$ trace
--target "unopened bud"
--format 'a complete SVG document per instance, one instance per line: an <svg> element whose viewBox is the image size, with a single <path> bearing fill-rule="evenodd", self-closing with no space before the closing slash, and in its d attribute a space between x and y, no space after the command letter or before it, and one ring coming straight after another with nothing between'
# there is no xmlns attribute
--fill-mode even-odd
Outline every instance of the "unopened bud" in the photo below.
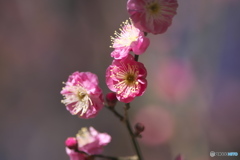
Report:
<svg viewBox="0 0 240 160"><path fill-rule="evenodd" d="M116 93L112 92L108 93L106 96L106 100L109 107L115 107L115 106L117 102L118 101L116 97Z"/></svg>
<svg viewBox="0 0 240 160"><path fill-rule="evenodd" d="M78 147L77 141L75 137L70 137L66 139L65 144L67 148L68 146L68 148L76 150Z"/></svg>
<svg viewBox="0 0 240 160"><path fill-rule="evenodd" d="M184 160L183 156L180 154L174 159L177 160Z"/></svg>
<svg viewBox="0 0 240 160"><path fill-rule="evenodd" d="M138 135L142 132L143 132L145 128L143 124L141 123L137 123L135 126L135 130L137 135Z"/></svg>

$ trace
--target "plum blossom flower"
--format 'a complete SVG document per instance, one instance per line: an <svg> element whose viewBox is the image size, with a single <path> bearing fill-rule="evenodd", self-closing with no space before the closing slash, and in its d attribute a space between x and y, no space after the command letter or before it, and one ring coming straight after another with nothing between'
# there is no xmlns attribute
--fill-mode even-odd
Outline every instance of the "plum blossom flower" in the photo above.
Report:
<svg viewBox="0 0 240 160"><path fill-rule="evenodd" d="M140 29L141 31L156 34L160 34L165 32L170 25L171 25L173 16L176 15L176 10L178 6L177 0L128 0L127 5L127 9L133 22L135 26L136 27Z"/></svg>
<svg viewBox="0 0 240 160"><path fill-rule="evenodd" d="M66 105L67 110L73 115L77 115L82 118L91 118L95 117L98 112L103 106L103 99L102 90L99 88L98 83L98 79L96 75L92 73L88 72L74 72L73 74L69 76L68 80L65 84L66 86L61 90L61 94L65 97L62 101L62 103Z"/></svg>
<svg viewBox="0 0 240 160"><path fill-rule="evenodd" d="M122 29L121 27L120 32L119 34L116 30L115 33L115 37L111 37L112 42L112 46L111 47L115 49L111 54L111 57L113 57L116 59L121 59L127 56L129 52L129 51L133 51L135 54L139 55L144 53L148 47L150 42L150 40L144 36L144 33L134 26L130 19L130 23L127 19L127 21L123 22Z"/></svg>
<svg viewBox="0 0 240 160"><path fill-rule="evenodd" d="M111 140L111 136L106 133L100 133L97 131L92 127L88 128L90 129L84 128L83 128L80 130L76 136L76 140L78 145L76 149L76 150L85 152L86 153L91 155L94 154L99 154L103 151L103 147L107 145ZM82 153L77 152L73 149L72 149L67 146L66 147L66 153L69 155L70 159L71 160L87 160L87 156ZM70 139L68 138L67 140L71 141L73 140L72 138ZM68 143L66 142L66 144L70 144ZM72 144L72 142L69 143Z"/></svg>
<svg viewBox="0 0 240 160"><path fill-rule="evenodd" d="M134 60L133 56L130 53L126 58L118 60L113 60L112 64L107 68L106 75L106 82L108 86L111 91L116 92L116 96L118 100L127 103L131 102L136 96L140 96L144 93L147 86L147 79L146 81L147 72L143 64Z"/></svg>

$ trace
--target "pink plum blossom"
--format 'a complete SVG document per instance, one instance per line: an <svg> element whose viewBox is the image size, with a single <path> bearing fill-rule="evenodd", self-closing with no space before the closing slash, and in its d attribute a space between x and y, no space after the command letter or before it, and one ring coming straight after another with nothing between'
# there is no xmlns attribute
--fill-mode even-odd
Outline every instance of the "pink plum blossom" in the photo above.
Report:
<svg viewBox="0 0 240 160"><path fill-rule="evenodd" d="M130 22L127 21L123 22L123 26L122 29L120 29L121 32L119 33L115 31L115 37L111 37L112 42L113 44L112 46L115 50L111 53L111 57L113 57L116 59L121 59L127 56L129 52L129 51L133 51L135 54L139 55L144 53L148 47L150 42L150 40L144 36L144 33L137 28Z"/></svg>
<svg viewBox="0 0 240 160"><path fill-rule="evenodd" d="M156 34L160 34L165 32L170 25L171 25L173 16L176 15L176 10L178 6L177 0L128 0L127 5L127 9L133 22L135 26L136 27L140 29L141 31Z"/></svg>
<svg viewBox="0 0 240 160"><path fill-rule="evenodd" d="M91 118L95 117L98 112L103 106L103 99L102 90L99 88L98 83L98 79L96 75L92 73L88 72L74 72L73 74L69 76L68 80L65 84L66 86L62 89L61 94L65 97L62 101L62 103L66 105L67 110L73 115L77 115L82 118Z"/></svg>
<svg viewBox="0 0 240 160"><path fill-rule="evenodd" d="M126 58L118 60L113 60L112 64L107 68L106 75L106 82L108 86L111 91L116 92L116 96L118 100L127 103L131 102L136 96L140 96L144 93L147 86L147 79L146 81L147 72L143 64L134 60L133 56L130 53Z"/></svg>
<svg viewBox="0 0 240 160"><path fill-rule="evenodd" d="M78 133L76 136L77 144L78 144L77 149L78 151L82 151L87 153L88 154L92 155L93 154L99 154L103 151L103 147L107 145L111 140L111 136L106 133L100 133L97 131L92 127L88 128L90 129L84 128L82 128ZM77 152L73 149L70 149L67 145L66 147L66 153L69 155L70 159L71 160L87 160L87 156L81 153Z"/></svg>

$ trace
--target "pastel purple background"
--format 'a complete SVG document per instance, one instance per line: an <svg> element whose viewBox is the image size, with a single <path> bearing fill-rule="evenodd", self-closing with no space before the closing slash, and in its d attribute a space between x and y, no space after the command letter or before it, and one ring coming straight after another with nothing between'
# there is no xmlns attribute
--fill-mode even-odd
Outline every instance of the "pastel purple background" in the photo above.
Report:
<svg viewBox="0 0 240 160"><path fill-rule="evenodd" d="M0 71L1 75L0 112L0 160L68 160L64 147L64 142L67 137L74 136L81 127L94 126L99 132L106 132L112 135L113 140L105 149L103 154L125 156L134 154L126 129L108 110L103 109L95 119L83 120L71 115L60 102L62 98L59 92L63 86L62 82L67 80L68 75L76 71L91 71L99 76L100 84L105 94L109 91L105 84L105 70L111 62L110 36L119 28L119 24L127 19L126 1L105 0L101 1L53 0L0 0ZM178 14L174 17L172 26L162 35L149 35L151 42L146 54L142 55L139 60L144 63L148 71L148 78L149 86L145 94L132 103L130 114L132 122L141 121L148 124L145 138L140 143L144 156L146 160L172 159L181 152L188 160L229 159L235 159L240 158L221 157L209 158L209 151L221 152L240 151L240 61L240 16L240 0L184 0L179 2ZM180 67L170 70L164 68L172 65ZM161 77L168 77L164 82ZM121 103L117 107L121 111ZM169 85L166 90L161 88ZM152 109L153 105L156 110Z"/></svg>

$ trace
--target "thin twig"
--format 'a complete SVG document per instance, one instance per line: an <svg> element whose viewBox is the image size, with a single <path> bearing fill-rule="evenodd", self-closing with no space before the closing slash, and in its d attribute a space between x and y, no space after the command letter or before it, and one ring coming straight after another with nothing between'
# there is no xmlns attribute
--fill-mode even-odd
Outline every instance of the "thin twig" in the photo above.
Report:
<svg viewBox="0 0 240 160"><path fill-rule="evenodd" d="M139 57L140 56L135 54L134 56L134 60L137 61L138 61Z"/></svg>
<svg viewBox="0 0 240 160"><path fill-rule="evenodd" d="M120 120L121 121L125 120L124 119L124 118L121 114L116 111L114 107L110 107L106 106L106 108L107 108L115 114Z"/></svg>
<svg viewBox="0 0 240 160"><path fill-rule="evenodd" d="M143 160L139 145L138 144L137 140L135 139L136 137L131 127L128 117L128 113L127 112L129 108L130 110L130 103L126 103L124 107L124 116L123 116L119 113L116 111L114 107L110 107L106 106L106 108L107 108L115 114L120 120L121 121L123 122L124 121L128 130L129 134L130 134L131 138L133 144L138 157L138 160Z"/></svg>
<svg viewBox="0 0 240 160"><path fill-rule="evenodd" d="M130 107L130 103L126 103L124 109L125 115L124 113L125 117L125 120L126 126L128 130L131 137L132 142L133 144L138 157L138 160L143 160L142 154L141 153L140 148L136 139L136 136L135 136L130 124L128 116L128 112L127 112Z"/></svg>

